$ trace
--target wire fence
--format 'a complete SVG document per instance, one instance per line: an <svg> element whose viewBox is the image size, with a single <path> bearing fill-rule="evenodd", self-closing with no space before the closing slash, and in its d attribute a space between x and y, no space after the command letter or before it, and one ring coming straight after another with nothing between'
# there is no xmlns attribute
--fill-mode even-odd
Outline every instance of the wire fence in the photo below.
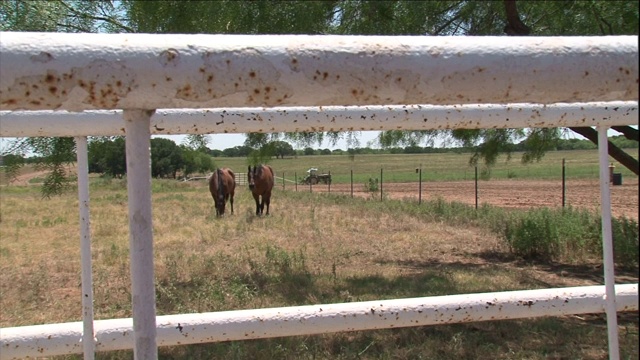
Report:
<svg viewBox="0 0 640 360"><path fill-rule="evenodd" d="M544 207L555 208L577 207L598 210L600 202L598 178L567 179L567 164L563 158L560 175L555 179L518 179L514 178L492 179L483 178L482 170L477 167L473 168L471 179L450 181L425 181L425 174L423 168L415 168L410 176L408 171L388 170L380 168L375 175L355 174L352 169L348 174L327 172L311 178L308 174L301 176L297 173L280 173L276 180L276 187L284 191L337 194L380 201L388 199L396 199L414 202L421 204L426 201L439 199L466 204L478 208L485 204L509 208L519 208L523 209ZM613 210L616 215L638 220L638 179L629 179L623 184L621 175L611 167L610 172L611 193ZM346 181L335 182L336 177Z"/></svg>

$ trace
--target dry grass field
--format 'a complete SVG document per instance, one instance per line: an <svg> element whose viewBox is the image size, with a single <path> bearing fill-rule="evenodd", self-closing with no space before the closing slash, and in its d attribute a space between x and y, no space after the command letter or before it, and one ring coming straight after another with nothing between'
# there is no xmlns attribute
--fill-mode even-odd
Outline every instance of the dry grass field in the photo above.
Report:
<svg viewBox="0 0 640 360"><path fill-rule="evenodd" d="M205 182L153 181L153 214L158 314L171 314L468 293L602 284L603 272L597 257L574 262L530 262L511 256L497 235L472 224L448 224L380 206L381 201L322 194L316 186L313 193L276 188L269 217L255 217L255 206L248 190L242 187L237 190L235 214L217 219ZM603 314L448 325L165 348L160 349L161 358L302 359L607 359L606 319ZM74 192L42 201L37 185L0 186L0 326L7 327L81 320L80 289L80 265L77 197ZM91 184L91 216L95 310L96 319L131 317L126 181L93 179ZM619 314L619 331L623 359L638 359L638 312ZM638 283L638 269L617 269L618 283ZM131 359L130 352L99 354L98 358Z"/></svg>

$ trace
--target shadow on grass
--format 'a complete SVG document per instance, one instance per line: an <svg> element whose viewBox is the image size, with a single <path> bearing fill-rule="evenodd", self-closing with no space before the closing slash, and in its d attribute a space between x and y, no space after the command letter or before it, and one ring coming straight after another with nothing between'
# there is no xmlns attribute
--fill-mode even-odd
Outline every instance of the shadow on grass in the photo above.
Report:
<svg viewBox="0 0 640 360"><path fill-rule="evenodd" d="M604 284L604 270L601 263L583 264L571 264L555 262L535 260L526 260L507 253L503 253L491 251L477 253L478 257L488 262L523 268L533 266L538 270L554 274L559 276L589 281L600 284ZM639 269L626 266L620 266L616 265L615 269L616 283L621 283L638 282L639 277ZM555 284L548 284L552 286Z"/></svg>

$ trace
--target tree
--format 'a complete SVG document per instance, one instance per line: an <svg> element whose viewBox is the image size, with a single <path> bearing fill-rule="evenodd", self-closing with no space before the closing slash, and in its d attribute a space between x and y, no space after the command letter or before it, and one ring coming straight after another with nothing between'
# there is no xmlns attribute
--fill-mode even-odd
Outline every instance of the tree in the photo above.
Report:
<svg viewBox="0 0 640 360"><path fill-rule="evenodd" d="M507 20L505 31L508 35L529 35L531 31L520 19L515 0L504 0ZM619 148L613 142L607 141L608 154L637 175L640 175L639 161ZM602 35L614 35L614 28L612 23L606 20L604 14L596 13L601 8L593 2L589 8L593 11L594 19L593 24L598 24ZM523 161L529 161L533 159L539 160L547 149L545 145L549 143L534 136L530 136L526 141L533 145L527 148L535 150L529 152L530 157L523 157ZM598 144L598 134L592 127L570 127L571 130L583 136L591 141L595 144ZM629 138L638 141L638 130L628 126L626 127L614 127L614 129L621 132ZM547 130L546 132L541 131L533 132L532 135L541 134L545 135L553 141L551 131ZM638 13L636 6L636 14Z"/></svg>
<svg viewBox="0 0 640 360"><path fill-rule="evenodd" d="M113 177L122 178L126 173L126 158L125 139L120 135L115 137L101 137L92 139L88 145L88 164L90 173L102 173Z"/></svg>
<svg viewBox="0 0 640 360"><path fill-rule="evenodd" d="M177 172L185 167L181 148L176 145L174 141L164 138L154 138L150 140L151 154L151 175L158 178L169 177L176 178Z"/></svg>
<svg viewBox="0 0 640 360"><path fill-rule="evenodd" d="M203 134L188 134L183 141L183 145L187 148L194 150L205 152L209 149L207 146L210 140L208 136Z"/></svg>
<svg viewBox="0 0 640 360"><path fill-rule="evenodd" d="M199 173L202 174L207 173L215 169L215 164L212 158L206 152L194 150L186 146L182 146L182 155L184 167L183 170L183 174L185 177L195 173Z"/></svg>
<svg viewBox="0 0 640 360"><path fill-rule="evenodd" d="M292 145L287 142L283 141L275 141L270 144L273 148L276 158L280 157L280 158L284 159L285 156L291 156L295 155L295 152L292 146Z"/></svg>
<svg viewBox="0 0 640 360"><path fill-rule="evenodd" d="M18 138L10 144L4 154L12 154L18 156L12 157L5 156L6 173L11 180L18 174L18 168L24 164L23 159L27 153L32 153L37 155L35 165L37 169L49 170L45 177L44 184L41 191L43 198L48 198L54 195L62 194L69 184L69 175L66 169L66 165L74 161L76 157L75 148L75 142L73 138L65 137L56 138L34 137L29 138Z"/></svg>

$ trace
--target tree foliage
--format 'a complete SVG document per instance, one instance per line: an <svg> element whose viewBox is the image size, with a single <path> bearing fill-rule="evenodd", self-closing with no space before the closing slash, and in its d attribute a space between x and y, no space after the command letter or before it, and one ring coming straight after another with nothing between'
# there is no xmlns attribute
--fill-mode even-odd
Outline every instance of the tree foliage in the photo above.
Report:
<svg viewBox="0 0 640 360"><path fill-rule="evenodd" d="M100 137L91 140L88 145L88 165L90 173L99 173L108 175L112 177L122 178L126 173L126 158L125 139L121 136L116 137Z"/></svg>

